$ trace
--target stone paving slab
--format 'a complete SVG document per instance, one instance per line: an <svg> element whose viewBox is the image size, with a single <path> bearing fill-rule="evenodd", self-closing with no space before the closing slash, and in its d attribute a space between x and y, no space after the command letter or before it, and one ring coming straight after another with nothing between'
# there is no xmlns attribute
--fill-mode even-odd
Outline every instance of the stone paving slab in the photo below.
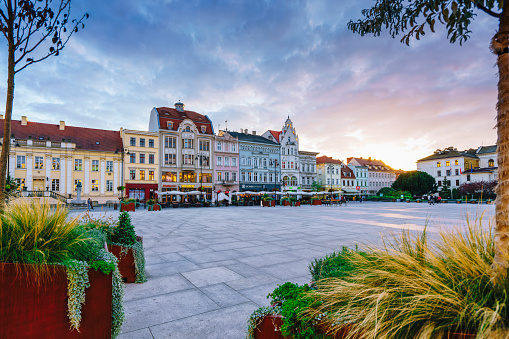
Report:
<svg viewBox="0 0 509 339"><path fill-rule="evenodd" d="M475 213L485 212L485 223L494 215L494 205L450 204L434 205L410 203L351 203L346 206L336 207L315 206L262 208L258 206L248 207L170 209L155 212L140 210L130 214L137 233L144 236L147 283L126 285L124 306L126 317L119 339L144 338L244 338L249 314L259 306L268 306L267 296L277 285L289 281L301 284L308 283L311 278L307 267L312 260L345 246L353 247L365 243L379 245L381 234L397 233L404 229L421 230L427 225L428 234L432 236L441 228L450 229L455 225L463 225L468 212L474 220ZM118 218L118 211L94 211L90 213L93 217L108 216ZM75 210L72 214L84 213Z"/></svg>

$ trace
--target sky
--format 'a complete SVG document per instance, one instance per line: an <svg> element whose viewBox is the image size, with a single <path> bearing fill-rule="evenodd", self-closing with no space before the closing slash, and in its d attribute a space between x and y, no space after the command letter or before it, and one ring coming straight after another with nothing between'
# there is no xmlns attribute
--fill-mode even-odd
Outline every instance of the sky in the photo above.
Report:
<svg viewBox="0 0 509 339"><path fill-rule="evenodd" d="M395 169L416 170L416 160L432 154L435 150L452 146L462 150L496 143L495 125L497 90L496 58L489 50L489 43L497 27L497 22L480 11L471 24L471 37L463 46L449 43L443 26L406 46L384 32L380 37L362 36L347 30L347 21L361 19L361 10L373 4L371 0L345 1L330 0L286 1L279 0L235 1L205 0L73 0L71 17L77 17L86 12L91 14L83 29L74 34L60 56L32 65L16 75L13 118L55 124L62 120L68 125L115 130L121 128L147 130L152 107L171 107L180 99L188 110L207 115L213 122L215 131L226 127L234 132L244 128L261 134L269 129L280 130L289 115L299 136L300 150L311 151L343 160L349 157L370 157L381 160ZM7 48L4 40L0 59L0 97L5 104L7 71Z"/></svg>

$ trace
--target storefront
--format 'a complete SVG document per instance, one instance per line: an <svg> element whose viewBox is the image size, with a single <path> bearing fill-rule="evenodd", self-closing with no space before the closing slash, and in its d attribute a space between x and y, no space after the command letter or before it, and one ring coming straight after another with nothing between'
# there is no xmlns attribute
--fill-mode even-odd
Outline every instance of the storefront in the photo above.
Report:
<svg viewBox="0 0 509 339"><path fill-rule="evenodd" d="M144 184L130 183L126 183L126 194L127 198L140 200L138 201L143 202L150 199L157 199L157 195L158 185L156 184Z"/></svg>

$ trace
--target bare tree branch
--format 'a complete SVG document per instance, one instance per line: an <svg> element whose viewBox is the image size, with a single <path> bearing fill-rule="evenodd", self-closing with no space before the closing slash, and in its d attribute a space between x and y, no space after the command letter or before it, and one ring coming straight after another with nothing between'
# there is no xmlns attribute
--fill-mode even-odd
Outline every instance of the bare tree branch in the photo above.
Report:
<svg viewBox="0 0 509 339"><path fill-rule="evenodd" d="M475 6L484 12L491 16L496 18L500 18L501 16L501 14L494 12L484 6L480 4L478 0L475 1ZM504 2L504 8L505 6L505 0Z"/></svg>

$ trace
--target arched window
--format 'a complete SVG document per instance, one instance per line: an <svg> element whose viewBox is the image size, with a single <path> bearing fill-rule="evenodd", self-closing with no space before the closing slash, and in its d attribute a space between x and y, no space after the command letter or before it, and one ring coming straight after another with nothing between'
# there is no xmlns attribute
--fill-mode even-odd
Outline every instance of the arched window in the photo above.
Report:
<svg viewBox="0 0 509 339"><path fill-rule="evenodd" d="M490 167L494 167L495 166L493 158L492 160L491 158L488 162L488 166Z"/></svg>
<svg viewBox="0 0 509 339"><path fill-rule="evenodd" d="M251 157L248 157L247 160L247 165L250 166L251 166L252 161L251 163Z"/></svg>
<svg viewBox="0 0 509 339"><path fill-rule="evenodd" d="M294 175L291 179L291 186L297 186L297 179Z"/></svg>
<svg viewBox="0 0 509 339"><path fill-rule="evenodd" d="M283 182L284 186L288 186L289 182L289 178L288 176L284 176L283 178Z"/></svg>

